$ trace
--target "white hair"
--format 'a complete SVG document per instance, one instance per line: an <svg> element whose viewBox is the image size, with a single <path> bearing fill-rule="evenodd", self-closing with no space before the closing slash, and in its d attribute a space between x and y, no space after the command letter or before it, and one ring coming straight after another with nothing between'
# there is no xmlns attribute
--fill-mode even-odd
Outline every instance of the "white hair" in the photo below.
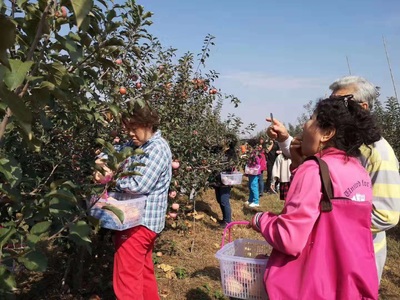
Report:
<svg viewBox="0 0 400 300"><path fill-rule="evenodd" d="M329 86L333 93L341 89L346 88L351 86L355 88L355 92L353 94L354 100L358 102L366 102L370 110L373 108L375 102L379 96L379 92L376 86L371 83L364 78L359 76L346 76L338 79Z"/></svg>

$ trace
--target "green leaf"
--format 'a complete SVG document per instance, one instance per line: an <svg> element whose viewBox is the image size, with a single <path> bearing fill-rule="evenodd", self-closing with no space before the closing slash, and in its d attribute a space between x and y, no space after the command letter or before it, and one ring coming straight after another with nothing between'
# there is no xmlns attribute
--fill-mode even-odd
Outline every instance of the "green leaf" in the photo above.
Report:
<svg viewBox="0 0 400 300"><path fill-rule="evenodd" d="M108 210L112 212L117 216L121 223L125 222L124 221L124 212L120 209L117 207L110 204L108 204L104 206L103 205L102 209Z"/></svg>
<svg viewBox="0 0 400 300"><path fill-rule="evenodd" d="M20 165L17 160L10 156L4 153L0 156L0 173L2 173L7 181L11 188L15 187L21 180L22 178L22 171Z"/></svg>
<svg viewBox="0 0 400 300"><path fill-rule="evenodd" d="M18 7L22 8L23 6L28 0L17 0L17 3Z"/></svg>
<svg viewBox="0 0 400 300"><path fill-rule="evenodd" d="M16 34L16 27L15 25L10 18L2 14L0 14L0 32L1 40L0 47L0 52L2 52L1 50L5 50L13 46L15 42Z"/></svg>
<svg viewBox="0 0 400 300"><path fill-rule="evenodd" d="M70 57L73 62L77 62L83 55L83 51L81 46L72 38L69 36L63 37L57 34L56 38L60 43L65 50L70 54Z"/></svg>
<svg viewBox="0 0 400 300"><path fill-rule="evenodd" d="M72 5L74 12L76 20L77 26L79 28L84 20L87 16L91 10L93 5L93 1L91 0L71 0Z"/></svg>
<svg viewBox="0 0 400 300"><path fill-rule="evenodd" d="M146 154L142 149L138 148L134 150L133 155L145 155Z"/></svg>
<svg viewBox="0 0 400 300"><path fill-rule="evenodd" d="M40 235L47 232L51 225L51 222L47 221L46 221L35 224L32 228L31 227L30 233L34 235Z"/></svg>
<svg viewBox="0 0 400 300"><path fill-rule="evenodd" d="M22 263L28 270L40 272L44 272L47 268L47 258L42 252L38 251L32 251L27 253L21 257L18 258L18 261Z"/></svg>
<svg viewBox="0 0 400 300"><path fill-rule="evenodd" d="M66 200L72 203L76 203L77 201L74 194L67 190L59 189L60 190L55 190L51 191L44 196L47 198L57 198L61 199Z"/></svg>
<svg viewBox="0 0 400 300"><path fill-rule="evenodd" d="M120 112L120 108L116 105L114 104L110 104L109 107L110 110L114 116L118 116L119 112Z"/></svg>
<svg viewBox="0 0 400 300"><path fill-rule="evenodd" d="M24 101L14 93L8 90L5 86L0 83L0 99L7 104L13 113L13 114L20 123L30 123L32 119L32 116L30 110L26 107ZM27 132L27 134L32 134L29 132Z"/></svg>
<svg viewBox="0 0 400 300"><path fill-rule="evenodd" d="M5 49L0 49L0 63L7 67L8 69L12 69L11 68L8 58L7 50Z"/></svg>
<svg viewBox="0 0 400 300"><path fill-rule="evenodd" d="M30 247L28 248L34 249L37 243L41 240L40 236L29 234L27 234L26 239L26 244Z"/></svg>
<svg viewBox="0 0 400 300"><path fill-rule="evenodd" d="M111 143L104 140L105 139L97 138L96 141L98 143L105 147L109 152L111 154L116 152L115 148L114 147Z"/></svg>
<svg viewBox="0 0 400 300"><path fill-rule="evenodd" d="M51 66L49 72L53 80L52 81L62 89L68 87L69 81L69 75L67 70L64 66L64 65L58 62L54 62Z"/></svg>
<svg viewBox="0 0 400 300"><path fill-rule="evenodd" d="M9 62L11 66L11 71L7 70L4 75L4 82L11 91L15 90L15 89L23 83L26 77L27 73L31 68L33 64L33 61L22 62L21 60L17 60L11 59Z"/></svg>
<svg viewBox="0 0 400 300"><path fill-rule="evenodd" d="M64 179L61 179L54 181L50 184L50 188L53 190L60 186L64 187L68 187L74 189L77 187L72 181Z"/></svg>
<svg viewBox="0 0 400 300"><path fill-rule="evenodd" d="M139 59L141 56L141 51L139 47L135 46L134 47L133 45L132 50Z"/></svg>
<svg viewBox="0 0 400 300"><path fill-rule="evenodd" d="M8 241L11 237L16 231L14 227L9 227L11 228L0 228L0 254L3 247Z"/></svg>
<svg viewBox="0 0 400 300"><path fill-rule="evenodd" d="M114 18L116 17L116 11L113 9L112 9L107 13L107 17L106 17L108 22L109 22Z"/></svg>
<svg viewBox="0 0 400 300"><path fill-rule="evenodd" d="M103 47L114 46L124 46L125 44L123 40L121 39L115 38L117 37L113 37L109 39L102 44Z"/></svg>
<svg viewBox="0 0 400 300"><path fill-rule="evenodd" d="M11 291L16 288L16 283L14 275L7 269L5 265L0 264L0 292L3 290L7 291ZM12 299L11 297L8 299Z"/></svg>
<svg viewBox="0 0 400 300"><path fill-rule="evenodd" d="M70 225L69 235L68 237L72 240L79 245L86 245L86 244L91 242L89 236L91 232L91 228L90 227L86 222L82 221L78 221L77 223L73 224Z"/></svg>

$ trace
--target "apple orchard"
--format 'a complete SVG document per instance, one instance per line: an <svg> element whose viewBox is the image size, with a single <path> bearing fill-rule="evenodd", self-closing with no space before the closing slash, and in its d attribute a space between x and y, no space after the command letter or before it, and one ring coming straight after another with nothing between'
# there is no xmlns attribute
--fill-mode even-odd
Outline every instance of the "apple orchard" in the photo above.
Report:
<svg viewBox="0 0 400 300"><path fill-rule="evenodd" d="M190 202L195 210L195 197L206 188L209 176L223 168L221 153L210 150L223 144L229 137L238 136L242 121L233 115L224 120L220 119L223 102L239 106L239 99L220 90L215 83L219 75L214 71L205 71L205 64L215 40L212 36L205 36L203 47L198 55L187 53L177 59L175 49L163 47L157 38L149 33L152 14L131 0L123 4L114 4L110 1L71 0L51 1L1 1L0 28L0 104L1 118L0 211L1 215L0 242L1 259L0 270L0 292L11 292L17 285L13 271L22 266L29 271L42 272L47 269L49 258L48 247L67 253L73 259L65 266L61 266L60 272L75 274L83 255L91 251L91 240L99 229L98 220L88 217L86 203L88 197L102 193L112 182L105 185L94 184L92 175L95 167L95 157L99 150L107 148L110 154L108 166L114 171L130 152L116 153L113 146L116 139L122 142L127 139L119 126L119 114L131 103L148 104L157 109L161 117L161 131L169 142L173 155L173 179L170 185L168 218L183 217L177 219L176 228L185 229L183 206Z"/></svg>

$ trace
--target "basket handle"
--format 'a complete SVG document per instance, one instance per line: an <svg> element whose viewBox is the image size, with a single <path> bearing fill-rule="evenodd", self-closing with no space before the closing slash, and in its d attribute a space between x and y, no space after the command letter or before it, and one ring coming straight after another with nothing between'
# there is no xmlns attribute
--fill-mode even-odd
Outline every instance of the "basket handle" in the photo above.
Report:
<svg viewBox="0 0 400 300"><path fill-rule="evenodd" d="M231 230L229 229L235 225L248 225L251 223L248 221L235 221L228 223L225 228L222 235L222 239L221 248L224 246L225 242L226 233L228 232L228 242L231 242Z"/></svg>

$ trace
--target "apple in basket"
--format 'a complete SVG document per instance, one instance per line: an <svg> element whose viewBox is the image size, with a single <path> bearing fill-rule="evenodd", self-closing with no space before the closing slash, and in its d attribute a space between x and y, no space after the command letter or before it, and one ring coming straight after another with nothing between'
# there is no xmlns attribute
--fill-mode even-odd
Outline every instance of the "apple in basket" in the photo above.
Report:
<svg viewBox="0 0 400 300"><path fill-rule="evenodd" d="M129 216L129 219L132 220L139 220L140 216L140 212L139 212L138 208L134 207L126 207L121 209L124 213L125 216Z"/></svg>
<svg viewBox="0 0 400 300"><path fill-rule="evenodd" d="M239 280L239 281L243 283L247 283L253 281L254 279L251 272L248 269L248 264L244 263L236 263L235 266L235 278Z"/></svg>
<svg viewBox="0 0 400 300"><path fill-rule="evenodd" d="M239 281L232 277L227 277L225 280L225 289L227 293L232 294L240 294L243 292L244 288L242 284Z"/></svg>

